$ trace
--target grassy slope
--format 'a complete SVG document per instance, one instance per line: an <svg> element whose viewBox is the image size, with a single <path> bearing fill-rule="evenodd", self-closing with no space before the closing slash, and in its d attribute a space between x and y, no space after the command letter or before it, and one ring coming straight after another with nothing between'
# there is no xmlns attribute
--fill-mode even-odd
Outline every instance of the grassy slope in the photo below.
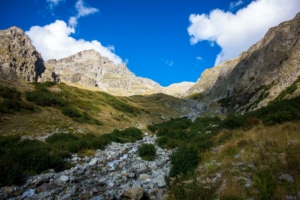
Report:
<svg viewBox="0 0 300 200"><path fill-rule="evenodd" d="M86 90L62 84L58 84L47 88L52 92L58 94L73 107L77 109L81 112L85 112L90 116L102 122L102 126L83 123L79 123L62 114L60 110L54 106L35 106L35 112L24 110L11 113L0 113L0 134L3 135L14 133L18 133L23 135L38 136L42 136L55 131L80 133L83 132L91 132L96 134L100 134L111 131L116 128L122 129L133 126L137 127L141 129L146 129L146 125L153 123L158 123L162 122L161 115L167 113L164 119L176 118L183 114L164 106L164 102L168 100L177 101L182 101L173 97L161 94L147 96L119 97L113 96L103 92ZM15 88L22 93L21 97L22 101L28 103L24 95L25 91L32 91L35 89L34 85L27 83L16 84L8 81L0 81L0 85Z"/></svg>
<svg viewBox="0 0 300 200"><path fill-rule="evenodd" d="M228 116L224 119L204 117L196 119L194 123L185 118L176 119L160 124L148 126L149 130L156 131L158 137L157 144L165 148L171 148L178 147L178 150L172 155L171 160L172 167L169 176L169 199L218 199L222 200L247 199L287 199L296 199L300 190L300 141L300 137L299 133L300 127L300 96L291 99L275 100L267 106L256 111L250 112L244 115L237 116L233 115Z"/></svg>

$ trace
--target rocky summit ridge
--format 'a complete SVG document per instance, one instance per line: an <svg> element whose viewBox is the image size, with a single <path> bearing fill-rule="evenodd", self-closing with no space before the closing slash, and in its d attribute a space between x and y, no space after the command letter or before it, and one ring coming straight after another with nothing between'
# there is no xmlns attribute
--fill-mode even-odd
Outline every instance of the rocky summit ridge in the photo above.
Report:
<svg viewBox="0 0 300 200"><path fill-rule="evenodd" d="M115 64L107 58L102 56L94 49L82 51L74 55L58 60L53 59L45 62L46 71L43 75L40 81L53 81L54 76L56 81L64 82L68 84L75 85L90 89L99 89L114 95L122 96L141 95L146 95L156 93L164 93L175 96L180 96L194 83L183 82L185 83L174 84L169 87L163 87L150 79L146 78L137 77L127 68L125 64Z"/></svg>

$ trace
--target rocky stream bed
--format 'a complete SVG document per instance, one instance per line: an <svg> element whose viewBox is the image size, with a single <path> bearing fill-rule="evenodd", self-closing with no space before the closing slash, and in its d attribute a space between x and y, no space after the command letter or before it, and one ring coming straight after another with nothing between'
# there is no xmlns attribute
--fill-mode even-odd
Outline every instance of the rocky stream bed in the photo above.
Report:
<svg viewBox="0 0 300 200"><path fill-rule="evenodd" d="M155 145L156 151L156 159L153 161L144 161L138 155L137 150L140 145L144 143L155 143L156 136L145 136L143 139L134 143L126 143L122 144L116 143L112 143L103 150L96 150L95 157L87 157L81 158L74 154L70 160L75 166L68 170L56 173L54 170L50 169L48 173L30 177L27 178L26 183L21 186L2 187L0 190L0 199L9 199L13 200L26 199L86 199L95 200L118 199L164 199L165 189L166 183L163 177L168 174L170 169L170 164L169 157L173 151L164 150Z"/></svg>

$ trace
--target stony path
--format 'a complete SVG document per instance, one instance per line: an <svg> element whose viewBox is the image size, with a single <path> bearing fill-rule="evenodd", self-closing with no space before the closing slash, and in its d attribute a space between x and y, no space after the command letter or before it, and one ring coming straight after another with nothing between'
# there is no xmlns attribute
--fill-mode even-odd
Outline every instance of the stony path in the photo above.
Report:
<svg viewBox="0 0 300 200"><path fill-rule="evenodd" d="M26 184L20 187L16 186L10 187L3 187L0 191L0 199L6 199L10 196L14 196L10 200L25 199L90 199L94 200L115 199L139 199L143 197L143 199L162 199L165 192L165 184L164 176L168 174L170 169L169 157L172 152L160 148L156 145L157 155L156 160L148 162L141 159L137 154L137 150L140 145L144 143L154 143L157 136L146 136L142 140L135 143L124 143L126 144L113 143L104 150L97 150L93 158L86 157L80 159L76 154L72 155L72 161L76 166L68 170L56 174L53 170L49 173L31 177L27 180Z"/></svg>

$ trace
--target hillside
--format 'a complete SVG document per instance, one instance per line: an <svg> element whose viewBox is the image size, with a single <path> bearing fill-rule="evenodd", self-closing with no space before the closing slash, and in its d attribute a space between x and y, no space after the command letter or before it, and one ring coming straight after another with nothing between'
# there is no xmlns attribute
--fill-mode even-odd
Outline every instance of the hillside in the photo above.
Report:
<svg viewBox="0 0 300 200"><path fill-rule="evenodd" d="M35 135L44 136L50 133L59 132L71 132L75 133L90 132L101 134L111 131L116 128L123 129L132 126L137 127L144 130L148 124L160 122L172 118L176 118L194 111L189 100L185 100L162 94L157 94L146 96L116 97L104 92L87 90L59 83L48 86L50 87L45 86L49 93L59 97L66 102L62 107L67 106L72 107L82 113L86 113L97 120L101 121L101 125L82 123L62 114L62 109L60 105L35 103L29 101L25 94L31 91L38 91L38 95L43 95L43 89L35 89L39 86L46 85L39 83L35 84L23 83L22 84L1 80L1 86L5 88L16 88L20 93L20 101L35 107L31 112L25 109L17 110L12 109L7 111L2 109L0 125L0 131L1 135L8 135L12 133L18 133L24 135ZM6 98L1 97L2 101ZM177 105L173 107L169 105ZM3 103L1 106L5 106Z"/></svg>
<svg viewBox="0 0 300 200"><path fill-rule="evenodd" d="M277 26L270 29L262 39L251 47L248 51L244 52L237 58L225 62L210 69L205 70L197 82L187 91L186 95L196 94L200 94L204 97L201 102L212 112L224 113L233 112L242 113L256 109L266 105L270 101L275 99L282 91L292 85L297 86L296 80L300 74L300 56L299 58L300 44L299 36L300 30L300 13L295 18L290 21L284 22ZM295 90L289 94L291 96L293 92L300 93Z"/></svg>
<svg viewBox="0 0 300 200"><path fill-rule="evenodd" d="M60 199L171 199L218 199L222 200L241 199L298 199L300 195L300 142L299 134L300 106L300 56L299 51L300 13L293 20L282 23L278 26L270 29L263 39L236 58L204 71L196 83L184 82L164 88L152 80L135 76L124 64L117 65L94 50L86 50L62 59L44 62L41 56L21 29L14 27L0 32L0 187L0 199L50 199L54 197Z"/></svg>

